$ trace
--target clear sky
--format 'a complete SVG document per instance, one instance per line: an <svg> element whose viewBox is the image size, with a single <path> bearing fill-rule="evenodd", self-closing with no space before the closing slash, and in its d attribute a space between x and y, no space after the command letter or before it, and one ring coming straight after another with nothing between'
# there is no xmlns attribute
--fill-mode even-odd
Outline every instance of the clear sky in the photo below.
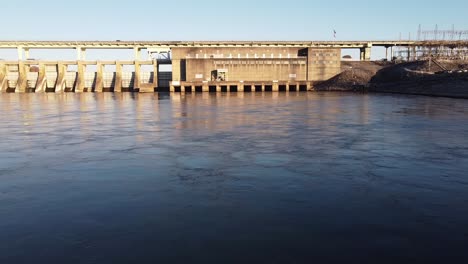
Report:
<svg viewBox="0 0 468 264"><path fill-rule="evenodd" d="M187 40L334 40L333 30L337 31L336 40L363 40L398 39L401 33L405 39L410 31L415 38L419 23L426 29L433 29L437 23L440 28L450 29L453 23L457 29L468 29L468 1L464 0L439 1L405 0L382 1L356 0L351 1L297 0L233 0L229 1L215 0L202 1L174 0L159 1L149 0L128 1L116 0L78 0L74 1L54 0L1 1L0 12L3 24L0 28L0 40Z"/></svg>

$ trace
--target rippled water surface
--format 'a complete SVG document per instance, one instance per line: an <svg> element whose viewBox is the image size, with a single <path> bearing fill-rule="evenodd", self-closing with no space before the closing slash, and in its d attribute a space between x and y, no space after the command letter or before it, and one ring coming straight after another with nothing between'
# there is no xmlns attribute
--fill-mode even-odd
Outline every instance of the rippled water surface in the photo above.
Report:
<svg viewBox="0 0 468 264"><path fill-rule="evenodd" d="M468 100L408 96L325 93L179 94L110 94L0 94L0 263L241 263L322 263L339 262L408 263L468 260Z"/></svg>

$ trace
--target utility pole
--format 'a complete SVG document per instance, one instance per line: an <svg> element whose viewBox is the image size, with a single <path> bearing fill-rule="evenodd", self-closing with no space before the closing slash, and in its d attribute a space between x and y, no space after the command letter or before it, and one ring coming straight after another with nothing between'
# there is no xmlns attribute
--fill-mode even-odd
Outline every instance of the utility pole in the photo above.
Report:
<svg viewBox="0 0 468 264"><path fill-rule="evenodd" d="M422 29L421 28L421 24L419 24L419 26L417 36L417 40L420 41L421 39L421 33Z"/></svg>

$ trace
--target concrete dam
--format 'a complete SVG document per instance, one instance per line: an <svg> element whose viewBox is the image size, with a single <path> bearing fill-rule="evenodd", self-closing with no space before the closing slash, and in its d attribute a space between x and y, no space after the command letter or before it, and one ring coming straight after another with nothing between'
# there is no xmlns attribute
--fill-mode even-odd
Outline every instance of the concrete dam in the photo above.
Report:
<svg viewBox="0 0 468 264"><path fill-rule="evenodd" d="M360 49L360 60L366 61L370 60L372 46L385 47L387 57L394 47L406 47L409 54L419 46L441 45L441 43L430 43L411 41L352 41L312 42L308 41L292 42L178 42L90 41L0 41L0 49L16 49L18 53L18 61L0 60L0 92L14 92L18 93L33 92L76 92L152 92L161 91L184 92L303 91L311 89L315 83L327 80L341 72L341 49ZM86 61L86 53L87 49L134 49L134 61ZM47 61L30 59L30 49L76 49L77 59L73 61ZM172 72L160 71L160 65L172 65ZM151 59L141 59L141 50L147 51Z"/></svg>

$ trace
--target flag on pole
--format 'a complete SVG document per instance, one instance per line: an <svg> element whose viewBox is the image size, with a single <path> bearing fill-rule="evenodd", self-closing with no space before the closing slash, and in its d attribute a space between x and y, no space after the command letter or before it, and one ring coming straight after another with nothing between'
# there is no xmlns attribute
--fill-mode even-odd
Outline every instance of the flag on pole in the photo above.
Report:
<svg viewBox="0 0 468 264"><path fill-rule="evenodd" d="M337 34L336 30L333 30L334 36L335 40L336 38L336 32Z"/></svg>

